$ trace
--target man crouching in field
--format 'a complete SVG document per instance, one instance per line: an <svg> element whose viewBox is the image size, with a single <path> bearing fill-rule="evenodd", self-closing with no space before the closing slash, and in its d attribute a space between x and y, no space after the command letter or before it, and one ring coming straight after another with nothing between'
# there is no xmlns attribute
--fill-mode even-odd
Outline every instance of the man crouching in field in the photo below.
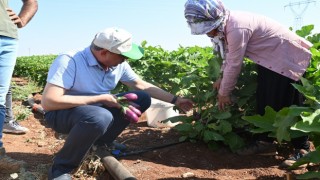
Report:
<svg viewBox="0 0 320 180"><path fill-rule="evenodd" d="M122 96L130 92L125 92L115 95L110 92L115 88L119 81L135 91L129 91L139 96L133 102L137 104L142 112L149 108L151 101L151 97L177 105L181 110L186 111L190 110L194 106L191 100L178 97L155 86L139 78L137 74L132 70L126 59L137 60L143 57L143 49L132 42L132 38L131 34L122 29L116 28L108 28L96 34L90 46L80 51L63 54L57 57L50 68L48 75L47 82L42 98L42 105L46 111L45 118L48 126L60 133L64 133L69 134L63 147L56 155L52 166L49 170L49 179L59 178L64 179L71 179L71 172L79 166L85 155L93 145L103 145L112 143L117 137L130 123L124 116L121 110L121 106L117 100L117 96Z"/></svg>

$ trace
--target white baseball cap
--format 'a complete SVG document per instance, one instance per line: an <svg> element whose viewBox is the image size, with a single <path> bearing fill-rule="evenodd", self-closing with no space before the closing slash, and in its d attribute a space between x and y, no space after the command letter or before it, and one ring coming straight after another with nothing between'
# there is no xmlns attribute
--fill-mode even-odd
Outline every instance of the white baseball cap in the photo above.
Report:
<svg viewBox="0 0 320 180"><path fill-rule="evenodd" d="M101 31L96 34L94 39L92 43L101 48L106 49L113 53L120 54L129 58L130 59L137 60L143 57L144 52L143 48L134 43L132 43L132 35L128 32L122 29L114 27L110 28L108 28Z"/></svg>

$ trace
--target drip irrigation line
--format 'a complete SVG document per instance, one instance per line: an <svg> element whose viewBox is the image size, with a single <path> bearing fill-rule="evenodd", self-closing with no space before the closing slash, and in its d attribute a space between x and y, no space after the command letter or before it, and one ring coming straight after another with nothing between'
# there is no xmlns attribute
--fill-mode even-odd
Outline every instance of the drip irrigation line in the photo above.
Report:
<svg viewBox="0 0 320 180"><path fill-rule="evenodd" d="M133 155L139 155L139 154L151 151L158 149L160 149L176 145L186 142L187 141L180 141L182 142L178 142L162 145L160 146L150 147L138 150L130 151L126 152L122 152L121 150L116 149L111 151L111 154L116 157L119 158L119 157L123 157Z"/></svg>

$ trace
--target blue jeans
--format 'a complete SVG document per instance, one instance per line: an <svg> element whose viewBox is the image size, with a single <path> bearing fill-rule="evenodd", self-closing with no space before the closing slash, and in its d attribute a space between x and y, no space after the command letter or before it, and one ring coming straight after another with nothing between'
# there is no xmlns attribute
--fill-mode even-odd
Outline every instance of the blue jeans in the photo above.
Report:
<svg viewBox="0 0 320 180"><path fill-rule="evenodd" d="M12 89L10 85L8 92L6 96L6 104L5 102L6 110L5 119L4 123L9 123L11 121L15 120L14 115L13 117L12 101Z"/></svg>
<svg viewBox="0 0 320 180"><path fill-rule="evenodd" d="M18 40L13 38L2 36L0 36L0 147L4 146L3 145L2 138L3 124L5 120L5 105L6 97L10 84L12 75L16 61L17 56L18 44Z"/></svg>
<svg viewBox="0 0 320 180"><path fill-rule="evenodd" d="M129 121L125 119L120 109L116 108L109 108L90 105L86 105L68 109L62 110L50 111L45 114L45 118L47 125L57 132L60 133L69 134L62 149L58 152L54 158L52 169L54 176L58 176L62 174L69 173L74 169L78 167L86 154L89 151L93 144L107 144L113 142L124 129L129 125ZM138 99L134 102L140 106L141 113L145 111L150 107L151 101L151 97L146 93L142 91L129 91L138 94ZM121 95L125 94L130 92L118 94Z"/></svg>

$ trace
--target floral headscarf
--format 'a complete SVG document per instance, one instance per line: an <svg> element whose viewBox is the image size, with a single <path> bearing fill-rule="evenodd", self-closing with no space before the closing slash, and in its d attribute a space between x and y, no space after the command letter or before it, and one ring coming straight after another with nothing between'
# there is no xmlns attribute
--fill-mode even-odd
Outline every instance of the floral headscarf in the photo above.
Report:
<svg viewBox="0 0 320 180"><path fill-rule="evenodd" d="M184 14L188 24L191 29L191 33L195 35L205 34L211 31L211 30L216 29L222 24L225 18L226 14L226 10L224 6L220 0L188 0L185 4L185 10Z"/></svg>

